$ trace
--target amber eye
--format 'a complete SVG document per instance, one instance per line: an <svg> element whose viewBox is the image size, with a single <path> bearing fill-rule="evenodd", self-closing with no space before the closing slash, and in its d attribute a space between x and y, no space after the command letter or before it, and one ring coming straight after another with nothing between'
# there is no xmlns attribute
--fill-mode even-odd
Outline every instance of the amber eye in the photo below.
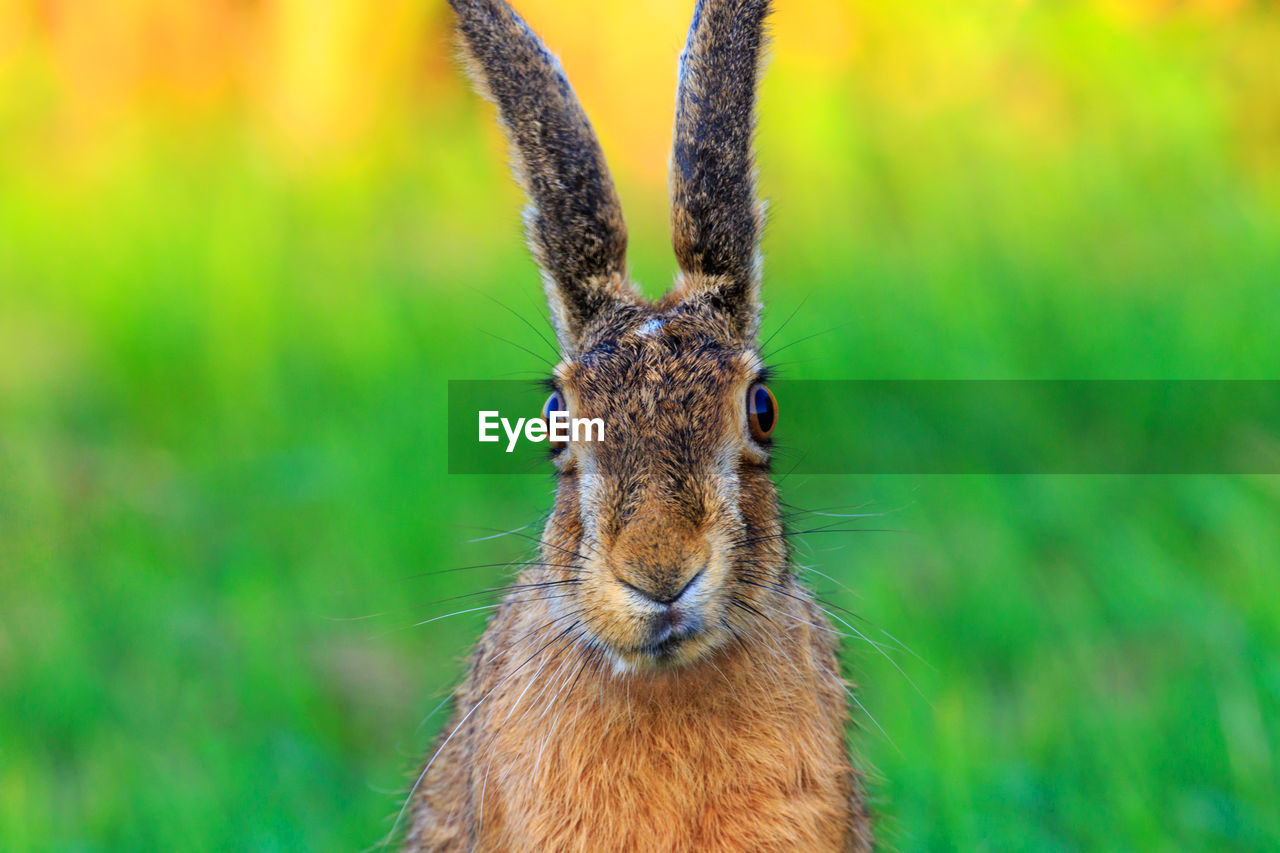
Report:
<svg viewBox="0 0 1280 853"><path fill-rule="evenodd" d="M752 435L757 441L767 440L772 434L777 422L777 403L773 395L764 384L755 384L750 388L747 398L747 409L748 419Z"/></svg>
<svg viewBox="0 0 1280 853"><path fill-rule="evenodd" d="M548 424L548 441L552 449L562 449L567 445L567 441L555 439L556 434L568 435L567 409L562 395L557 391L553 391L544 403L541 414L542 420ZM566 418L558 419L556 423L552 422L552 412L562 412L566 413Z"/></svg>

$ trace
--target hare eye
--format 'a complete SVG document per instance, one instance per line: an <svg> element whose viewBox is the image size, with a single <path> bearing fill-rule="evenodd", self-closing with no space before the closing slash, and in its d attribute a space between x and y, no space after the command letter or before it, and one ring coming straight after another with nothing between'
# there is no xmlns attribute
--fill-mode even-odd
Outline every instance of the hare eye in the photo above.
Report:
<svg viewBox="0 0 1280 853"><path fill-rule="evenodd" d="M551 421L552 413L568 411L563 396L557 391L553 391L544 403L541 414L541 418L548 425L549 435L551 435ZM560 449L566 446L567 442L549 438L549 443L552 449Z"/></svg>
<svg viewBox="0 0 1280 853"><path fill-rule="evenodd" d="M777 420L777 405L775 397L764 384L755 384L749 390L747 400L747 407L748 419L753 438L759 441L767 440L773 433Z"/></svg>

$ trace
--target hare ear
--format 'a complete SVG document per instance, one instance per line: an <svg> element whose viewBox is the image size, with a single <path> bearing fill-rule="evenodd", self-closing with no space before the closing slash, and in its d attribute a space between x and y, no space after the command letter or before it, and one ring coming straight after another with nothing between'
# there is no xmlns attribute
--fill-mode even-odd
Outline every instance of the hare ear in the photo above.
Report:
<svg viewBox="0 0 1280 853"><path fill-rule="evenodd" d="M642 298L627 279L625 268L626 230L618 198L596 137L559 64L525 22L502 0L449 0L455 12L463 52L480 92L497 104L499 115L512 147L514 172L530 201L525 213L527 236L533 254L542 271L553 322L562 350L573 351L584 327L604 309L617 302L636 303Z"/></svg>
<svg viewBox="0 0 1280 853"><path fill-rule="evenodd" d="M681 57L670 180L674 250L682 273L675 289L676 297L708 299L725 313L743 338L754 338L759 323L761 262L759 246L763 222L763 205L757 200L752 145L757 81L765 39L764 22L770 7L768 0L698 0L685 49Z"/></svg>

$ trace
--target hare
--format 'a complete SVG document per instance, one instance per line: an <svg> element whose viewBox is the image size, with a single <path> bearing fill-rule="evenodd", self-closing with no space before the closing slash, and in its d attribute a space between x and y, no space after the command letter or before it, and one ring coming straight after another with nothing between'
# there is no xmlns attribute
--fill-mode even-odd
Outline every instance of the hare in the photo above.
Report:
<svg viewBox="0 0 1280 853"><path fill-rule="evenodd" d="M673 240L680 271L673 289L657 302L647 302L626 275L626 230L616 193L592 128L555 59L504 0L451 0L464 53L482 91L495 102L512 147L516 174L530 201L526 216L528 240L540 268L561 355L545 409L606 421L604 442L567 442L551 451L559 483L537 562L527 567L476 645L454 712L409 794L406 851L508 850L517 851L869 850L872 839L860 772L850 764L844 735L849 714L827 618L792 572L770 468L771 437L778 415L757 344L760 309L762 206L756 197L752 148L755 96L769 0L698 0L681 62L671 172Z"/></svg>

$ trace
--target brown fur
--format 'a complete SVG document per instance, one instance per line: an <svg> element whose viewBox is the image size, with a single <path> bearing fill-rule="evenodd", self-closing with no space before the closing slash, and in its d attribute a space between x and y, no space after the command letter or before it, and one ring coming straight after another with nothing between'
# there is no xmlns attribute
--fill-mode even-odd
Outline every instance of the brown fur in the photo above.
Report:
<svg viewBox="0 0 1280 853"><path fill-rule="evenodd" d="M626 278L625 259L627 236L620 203L593 130L558 63L523 20L503 0L449 0L457 13L460 47L480 91L499 106L499 116L511 144L515 176L530 199L524 217L530 247L544 274L545 286L560 342L565 347L603 305L613 300L641 298Z"/></svg>
<svg viewBox="0 0 1280 853"><path fill-rule="evenodd" d="M765 210L756 197L752 144L756 87L764 44L764 21L769 11L769 0L724 0L698 3L681 63L670 177L674 250L683 274L676 287L682 293L703 292L722 301L744 338L754 336L759 314L760 261L759 244Z"/></svg>
<svg viewBox="0 0 1280 853"><path fill-rule="evenodd" d="M701 0L682 64L673 174L675 243L683 274L674 291L653 305L642 300L623 272L624 233L616 198L589 126L553 59L511 9L497 0L453 0L463 41L512 138L517 170L531 197L530 242L543 269L563 357L552 378L573 416L605 419L605 442L572 442L554 455L559 482L539 561L527 568L482 635L455 699L455 713L414 784L405 850L432 850L868 850L872 842L859 773L850 765L843 735L849 718L827 617L792 574L769 465L770 446L753 438L746 420L745 395L765 374L757 349L759 208L751 175L750 146L755 80L767 3L750 0Z"/></svg>

